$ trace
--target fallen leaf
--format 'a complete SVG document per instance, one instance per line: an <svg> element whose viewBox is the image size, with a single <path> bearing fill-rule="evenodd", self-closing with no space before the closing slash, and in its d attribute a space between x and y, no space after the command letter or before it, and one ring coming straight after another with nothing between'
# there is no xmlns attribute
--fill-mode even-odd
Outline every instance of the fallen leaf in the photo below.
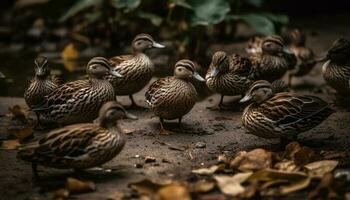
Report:
<svg viewBox="0 0 350 200"><path fill-rule="evenodd" d="M203 180L199 181L191 185L190 189L191 193L205 193L210 191L215 187L215 183L211 181L210 181Z"/></svg>
<svg viewBox="0 0 350 200"><path fill-rule="evenodd" d="M301 147L301 149L297 151L294 155L294 160L296 165L301 166L302 166L310 162L314 159L315 155L314 151L311 148L307 147Z"/></svg>
<svg viewBox="0 0 350 200"><path fill-rule="evenodd" d="M19 140L17 139L13 139L15 140L5 140L1 142L1 146L0 149L7 150L12 150L17 149L18 146L20 146Z"/></svg>
<svg viewBox="0 0 350 200"><path fill-rule="evenodd" d="M263 149L254 149L253 151L247 152L243 151L238 153L238 155L231 161L230 166L235 169L238 169L242 171L256 171L267 168L271 168L272 162L272 153Z"/></svg>
<svg viewBox="0 0 350 200"><path fill-rule="evenodd" d="M221 191L222 192L225 194L235 196L244 192L245 190L243 186L240 184L242 183L248 179L252 174L252 172L246 172L242 173L238 173L233 176L226 176L222 175L218 176L214 176L214 178L217 182L217 184Z"/></svg>
<svg viewBox="0 0 350 200"><path fill-rule="evenodd" d="M12 128L8 129L8 133L12 135L21 141L21 142L26 140L27 139L32 137L33 135L33 128L29 126L25 127L10 127Z"/></svg>
<svg viewBox="0 0 350 200"><path fill-rule="evenodd" d="M54 196L53 198L54 200L58 199L56 200L61 199L67 199L69 197L69 193L70 194L68 189L64 188L61 188L59 189L54 192Z"/></svg>
<svg viewBox="0 0 350 200"><path fill-rule="evenodd" d="M260 171L256 172L249 177L248 181L257 181L266 182L264 188L266 188L266 191L262 194L265 195L282 195L297 191L305 188L309 185L310 181L310 179L305 173L299 172L287 172L271 169L265 169ZM270 187L278 185L278 187L270 188Z"/></svg>
<svg viewBox="0 0 350 200"><path fill-rule="evenodd" d="M345 158L350 156L350 152L344 151L346 152L342 151L321 151L320 154L323 158L323 159L328 160L334 159Z"/></svg>
<svg viewBox="0 0 350 200"><path fill-rule="evenodd" d="M78 57L79 59L80 54L79 52L74 45L74 44L71 43L66 46L65 47L61 54L62 59L63 63L63 64L67 70L71 72L75 71L75 70L79 65L79 63L77 61Z"/></svg>
<svg viewBox="0 0 350 200"><path fill-rule="evenodd" d="M311 191L308 195L308 199L345 199L346 189L346 182L334 178L332 173L326 173L323 177L318 185L315 190Z"/></svg>
<svg viewBox="0 0 350 200"><path fill-rule="evenodd" d="M82 181L74 178L68 177L66 183L66 187L69 191L71 193L82 193L95 191L96 189L95 183L91 181Z"/></svg>
<svg viewBox="0 0 350 200"><path fill-rule="evenodd" d="M69 43L71 44L66 45L61 54L62 59L65 60L75 60L79 58L79 53L80 55L79 51L78 51L73 43Z"/></svg>
<svg viewBox="0 0 350 200"><path fill-rule="evenodd" d="M145 163L151 163L156 161L156 158L152 156L145 156Z"/></svg>
<svg viewBox="0 0 350 200"><path fill-rule="evenodd" d="M190 194L186 186L179 184L170 184L172 185L168 185L159 189L156 195L156 196L155 200L191 200Z"/></svg>
<svg viewBox="0 0 350 200"><path fill-rule="evenodd" d="M223 194L203 194L201 195L197 195L199 196L195 199L202 200L227 200L227 197Z"/></svg>
<svg viewBox="0 0 350 200"><path fill-rule="evenodd" d="M281 170L279 171L292 172L299 171L300 169L300 167L298 166L296 166L295 162L291 160L284 160L279 162L274 165L274 169Z"/></svg>
<svg viewBox="0 0 350 200"><path fill-rule="evenodd" d="M116 192L106 199L109 200L123 200L124 197L124 193L119 191Z"/></svg>
<svg viewBox="0 0 350 200"><path fill-rule="evenodd" d="M192 169L192 173L202 175L209 175L213 174L218 171L221 170L223 170L225 168L225 164L221 164L219 165L214 165L208 168L201 168L193 170Z"/></svg>
<svg viewBox="0 0 350 200"><path fill-rule="evenodd" d="M146 179L140 181L139 182L131 183L127 186L134 190L138 192L141 195L146 195L154 199L155 197L156 192L162 187L163 187L172 183L172 181L170 180L164 180L158 181Z"/></svg>
<svg viewBox="0 0 350 200"><path fill-rule="evenodd" d="M334 170L337 166L339 162L334 160L323 160L321 161L313 162L308 164L304 166L308 171L307 172L311 177L320 178L322 178L325 174L330 172Z"/></svg>

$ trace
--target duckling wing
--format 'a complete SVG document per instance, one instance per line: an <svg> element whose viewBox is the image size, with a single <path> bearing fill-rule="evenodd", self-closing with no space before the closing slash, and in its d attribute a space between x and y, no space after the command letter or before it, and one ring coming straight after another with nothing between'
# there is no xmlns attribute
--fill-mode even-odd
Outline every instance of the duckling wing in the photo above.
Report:
<svg viewBox="0 0 350 200"><path fill-rule="evenodd" d="M152 108L152 106L157 104L162 95L167 92L168 89L167 88L175 78L170 76L169 77L161 78L151 84L148 90L145 94L146 101Z"/></svg>
<svg viewBox="0 0 350 200"><path fill-rule="evenodd" d="M88 87L89 89L90 84L89 80L79 80L77 81L71 82L64 84L60 86L55 90L53 92L46 96L47 101L46 102L44 108L48 109L53 106L61 105L65 104L70 101L75 101L73 100L79 98L83 95L86 94Z"/></svg>
<svg viewBox="0 0 350 200"><path fill-rule="evenodd" d="M280 93L260 105L259 112L264 113L262 114L277 126L283 128L283 127L297 125L302 122L305 127L307 123L312 123L310 120L319 114L320 119L316 119L320 122L331 114L333 111L328 103L317 97L313 96L305 95L301 95L293 93Z"/></svg>
<svg viewBox="0 0 350 200"><path fill-rule="evenodd" d="M110 64L114 67L118 66L119 65L123 62L127 60L129 60L133 58L133 55L123 55L119 56L116 56L109 59Z"/></svg>
<svg viewBox="0 0 350 200"><path fill-rule="evenodd" d="M229 61L230 65L230 71L235 73L235 74L243 76L247 76L251 73L252 69L252 65L249 59L247 58L242 57L236 54L232 54L230 57Z"/></svg>
<svg viewBox="0 0 350 200"><path fill-rule="evenodd" d="M59 164L63 164L68 161L88 156L90 152L96 136L104 130L98 126L94 124L76 124L51 131L46 135L36 141L23 145L19 148L18 157L24 160L34 162L38 162L54 164L55 163Z"/></svg>

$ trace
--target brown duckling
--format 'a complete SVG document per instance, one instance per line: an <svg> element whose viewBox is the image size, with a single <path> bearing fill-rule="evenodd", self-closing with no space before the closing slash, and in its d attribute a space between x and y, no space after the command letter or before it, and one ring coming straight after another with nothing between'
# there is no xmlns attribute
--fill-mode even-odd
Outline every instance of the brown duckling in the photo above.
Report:
<svg viewBox="0 0 350 200"><path fill-rule="evenodd" d="M332 45L328 51L326 58L323 60L326 60L322 68L322 74L327 84L337 91L340 96L350 96L349 82L350 76L350 44L349 40L345 39L337 39Z"/></svg>
<svg viewBox="0 0 350 200"><path fill-rule="evenodd" d="M80 170L99 166L113 159L123 149L125 142L125 136L117 127L117 120L122 118L126 111L121 105L116 102L106 102L101 108L99 112L99 116L96 123L92 123L76 124L67 126L57 129L51 131L42 137L31 142L20 146L17 156L19 159L31 162L34 176L38 179L37 165L61 169L71 169Z"/></svg>
<svg viewBox="0 0 350 200"><path fill-rule="evenodd" d="M244 95L248 87L254 82L249 78L251 71L251 64L249 60L238 55L234 54L229 57L224 51L218 51L212 55L212 60L206 75L206 83L209 89L222 95L218 106L221 109L225 107L223 103L223 99L225 95Z"/></svg>
<svg viewBox="0 0 350 200"><path fill-rule="evenodd" d="M197 93L195 87L190 83L190 79L194 78L200 81L206 81L195 70L195 65L192 61L185 59L179 61L175 64L174 75L169 77L161 78L151 84L148 90L145 95L146 101L150 107L153 113L160 118L161 126L160 134L169 134L169 131L164 130L164 119L168 120L179 119L179 126L181 126L182 117L186 114L192 109L196 102L197 97Z"/></svg>
<svg viewBox="0 0 350 200"><path fill-rule="evenodd" d="M240 102L251 102L251 104L245 108L241 119L244 127L252 134L260 137L267 138L297 139L298 134L310 130L324 121L327 117L331 115L334 111L328 103L317 97L309 95L305 95L289 92L283 92L275 93L273 90L273 85L264 80L259 80L252 84L245 96Z"/></svg>
<svg viewBox="0 0 350 200"><path fill-rule="evenodd" d="M164 48L165 46L158 43L148 34L138 34L132 42L133 54L129 55L117 56L109 59L110 64L111 64L115 71L121 74L124 78L118 78L111 76L106 77L112 84L115 90L116 95L128 95L132 103L132 107L137 107L132 95L145 87L151 79L153 75L154 67L152 62L148 56L144 53L149 49L154 48Z"/></svg>

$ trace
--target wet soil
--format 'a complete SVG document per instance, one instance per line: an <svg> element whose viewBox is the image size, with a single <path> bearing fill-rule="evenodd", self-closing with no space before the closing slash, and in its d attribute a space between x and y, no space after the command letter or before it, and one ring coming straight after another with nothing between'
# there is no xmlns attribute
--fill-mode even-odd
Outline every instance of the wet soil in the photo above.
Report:
<svg viewBox="0 0 350 200"><path fill-rule="evenodd" d="M183 118L183 131L177 130L175 121L168 122L166 126L176 133L167 136L159 135L159 120L147 110L130 110L138 116L139 120L121 120L119 125L127 133L127 143L123 151L115 159L103 166L112 170L111 172L93 171L86 175L78 175L66 170L56 170L39 167L42 180L34 182L32 178L31 168L29 164L16 159L16 150L0 150L0 199L47 199L52 197L52 191L64 183L67 176L80 177L94 181L97 185L97 191L73 196L77 199L106 199L117 191L121 191L130 194L131 192L127 184L146 178L192 180L197 177L191 174L192 169L210 165L215 163L218 155L225 153L231 155L240 150L248 150L260 147L271 149L276 149L279 141L263 139L247 134L240 121L242 107L231 105L235 110L225 111L210 111L206 107L215 105L219 101L219 96L215 94L207 97L198 102L190 113ZM332 115L323 123L317 127L299 136L299 140L317 151L322 150L348 150L350 146L350 125L349 121L350 113L348 108L337 108L337 112ZM297 26L318 34L311 35L308 41L308 45L315 50L316 54L321 55L336 38L343 37L350 38L350 29L337 21L347 16L337 16L330 19L326 17L317 17L300 20L296 19ZM301 93L316 95L330 102L334 102L334 92L325 85L320 73L321 65L317 65L310 74L302 78L298 78L293 81L294 90ZM7 112L8 107L18 104L25 107L23 98L5 97L0 97L0 113L3 114ZM211 49L223 49L230 52L240 53L244 44L221 44L213 45ZM143 101L144 90L136 95L137 104L146 105ZM156 158L156 162L150 163L145 163L144 156L152 156ZM125 105L130 104L128 97L122 97L118 99ZM205 142L205 148L196 148L197 142ZM229 97L225 99L226 103L235 98Z"/></svg>

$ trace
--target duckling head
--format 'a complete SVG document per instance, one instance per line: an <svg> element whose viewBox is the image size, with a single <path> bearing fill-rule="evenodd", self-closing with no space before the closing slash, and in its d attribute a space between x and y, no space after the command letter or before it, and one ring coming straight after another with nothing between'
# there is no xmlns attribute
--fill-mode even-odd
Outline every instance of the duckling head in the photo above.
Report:
<svg viewBox="0 0 350 200"><path fill-rule="evenodd" d="M282 36L284 40L287 44L290 44L296 46L305 46L306 40L306 36L305 32L299 29L295 28L296 29L286 29L282 30Z"/></svg>
<svg viewBox="0 0 350 200"><path fill-rule="evenodd" d="M94 57L88 62L87 67L87 74L92 78L102 79L105 76L109 74L110 74L117 77L122 77L122 75L120 74L112 68L107 59L102 57Z"/></svg>
<svg viewBox="0 0 350 200"><path fill-rule="evenodd" d="M281 56L283 55L283 53L291 54L292 52L288 49L285 46L284 42L282 38L278 36L269 36L264 39L262 43L262 52L267 54Z"/></svg>
<svg viewBox="0 0 350 200"><path fill-rule="evenodd" d="M205 81L205 79L199 75L199 74L195 69L195 64L191 61L187 59L185 59L178 61L175 65L174 76L177 78L187 80L194 78L200 81Z"/></svg>
<svg viewBox="0 0 350 200"><path fill-rule="evenodd" d="M206 78L207 81L215 77L219 74L221 73L225 73L229 71L229 60L226 53L222 51L218 51L213 54L211 63L209 69L209 73L207 73Z"/></svg>
<svg viewBox="0 0 350 200"><path fill-rule="evenodd" d="M240 101L240 103L243 103L251 101L256 103L259 104L272 97L274 94L271 83L270 83L267 81L263 80L259 80L259 81L254 82L250 87L246 94Z"/></svg>
<svg viewBox="0 0 350 200"><path fill-rule="evenodd" d="M38 57L34 60L35 66L35 76L39 78L45 78L49 76L50 74L50 72L48 68L48 61L46 57Z"/></svg>
<svg viewBox="0 0 350 200"><path fill-rule="evenodd" d="M247 53L252 54L261 53L262 50L261 47L263 39L261 37L257 36L250 38L247 45L246 49L245 49Z"/></svg>
<svg viewBox="0 0 350 200"><path fill-rule="evenodd" d="M334 62L342 64L348 62L350 59L350 44L349 40L342 38L340 38L333 43L328 51L326 58Z"/></svg>
<svg viewBox="0 0 350 200"><path fill-rule="evenodd" d="M154 48L164 48L165 46L156 42L155 41L150 35L146 34L138 34L134 39L132 42L132 47L135 53L136 52L144 52L149 49Z"/></svg>
<svg viewBox="0 0 350 200"><path fill-rule="evenodd" d="M117 120L121 119L125 117L129 118L133 118L136 116L134 116L125 110L125 109L122 105L115 101L111 101L107 102L101 107L99 113L99 117L94 121L100 124L100 126L104 127L106 128L115 126L117 124Z"/></svg>

